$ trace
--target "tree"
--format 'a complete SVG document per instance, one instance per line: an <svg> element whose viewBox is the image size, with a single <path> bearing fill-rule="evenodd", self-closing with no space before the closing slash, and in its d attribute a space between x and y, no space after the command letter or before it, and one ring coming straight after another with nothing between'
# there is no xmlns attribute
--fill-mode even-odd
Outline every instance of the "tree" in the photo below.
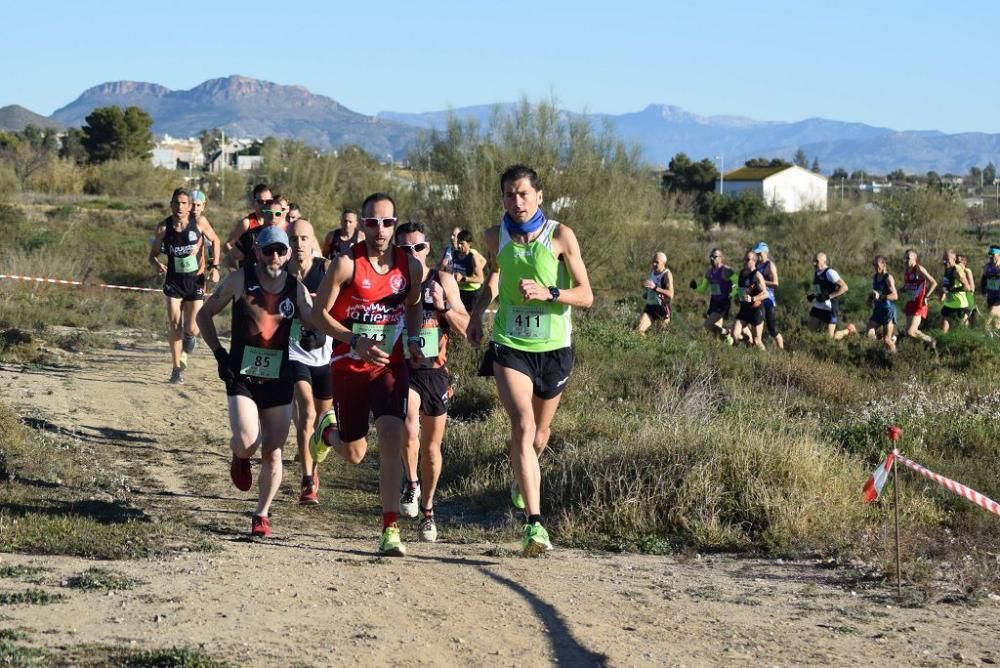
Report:
<svg viewBox="0 0 1000 668"><path fill-rule="evenodd" d="M695 163L684 153L678 153L670 161L667 172L662 176L662 184L665 190L672 192L697 193L713 191L720 174L712 161L706 158L699 162Z"/></svg>
<svg viewBox="0 0 1000 668"><path fill-rule="evenodd" d="M850 173L849 181L864 182L869 175L865 171L861 170L856 170Z"/></svg>
<svg viewBox="0 0 1000 668"><path fill-rule="evenodd" d="M0 133L0 157L10 165L18 179L22 190L26 189L27 183L31 176L43 169L56 157L58 150L58 142L55 135L55 131L50 129L42 129L29 124L21 133Z"/></svg>
<svg viewBox="0 0 1000 668"><path fill-rule="evenodd" d="M973 187L978 187L983 181L983 172L978 166L974 166L970 168L969 174L971 183Z"/></svg>
<svg viewBox="0 0 1000 668"><path fill-rule="evenodd" d="M745 167L787 167L792 164L782 159L776 158L771 159L764 157L758 157L745 161Z"/></svg>
<svg viewBox="0 0 1000 668"><path fill-rule="evenodd" d="M937 243L945 233L953 233L965 223L965 210L961 202L954 193L936 189L917 189L895 193L881 199L877 204L882 212L883 223L889 231L895 234L902 245L910 245L916 243Z"/></svg>
<svg viewBox="0 0 1000 668"><path fill-rule="evenodd" d="M800 167L804 168L808 168L808 158L804 150L800 147L796 152L793 158L793 164Z"/></svg>
<svg viewBox="0 0 1000 668"><path fill-rule="evenodd" d="M87 162L88 158L88 153L83 143L84 137L83 131L79 128L69 128L63 139L59 154L61 158L69 160L77 164L81 164Z"/></svg>
<svg viewBox="0 0 1000 668"><path fill-rule="evenodd" d="M983 183L987 185L992 185L997 177L997 170L995 165L994 165L991 160L983 170L982 174L983 178Z"/></svg>
<svg viewBox="0 0 1000 668"><path fill-rule="evenodd" d="M818 157L815 157L809 170L815 173L819 174L821 170L819 160L818 162Z"/></svg>
<svg viewBox="0 0 1000 668"><path fill-rule="evenodd" d="M896 169L888 174L887 178L891 183L906 182L906 176L905 172L901 169Z"/></svg>
<svg viewBox="0 0 1000 668"><path fill-rule="evenodd" d="M832 172L831 179L836 181L839 180L847 180L849 177L848 173L843 167L838 167Z"/></svg>
<svg viewBox="0 0 1000 668"><path fill-rule="evenodd" d="M131 106L123 110L116 106L96 108L85 120L86 124L83 128L83 143L91 162L98 163L110 160L149 159L154 144L151 129L153 120L150 115L139 107Z"/></svg>

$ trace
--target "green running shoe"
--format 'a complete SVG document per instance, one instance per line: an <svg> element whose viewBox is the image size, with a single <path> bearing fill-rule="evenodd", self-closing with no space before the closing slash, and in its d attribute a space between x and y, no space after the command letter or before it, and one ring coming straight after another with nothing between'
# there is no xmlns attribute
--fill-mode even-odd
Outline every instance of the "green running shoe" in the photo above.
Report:
<svg viewBox="0 0 1000 668"><path fill-rule="evenodd" d="M526 506L523 496L516 481L512 481L510 488L510 495L511 501L515 508L522 510L524 510Z"/></svg>
<svg viewBox="0 0 1000 668"><path fill-rule="evenodd" d="M532 524L525 524L523 529L522 548L522 555L525 557L537 557L553 549L549 536L545 528L540 523L536 522Z"/></svg>
<svg viewBox="0 0 1000 668"><path fill-rule="evenodd" d="M330 409L323 413L315 430L310 438L309 447L311 455L315 463L322 463L327 457L331 448L327 445L323 439L323 434L326 429L332 426L337 427L336 415L334 409Z"/></svg>
<svg viewBox="0 0 1000 668"><path fill-rule="evenodd" d="M378 552L382 556L403 557L406 553L406 549L401 540L399 528L395 523L383 530Z"/></svg>

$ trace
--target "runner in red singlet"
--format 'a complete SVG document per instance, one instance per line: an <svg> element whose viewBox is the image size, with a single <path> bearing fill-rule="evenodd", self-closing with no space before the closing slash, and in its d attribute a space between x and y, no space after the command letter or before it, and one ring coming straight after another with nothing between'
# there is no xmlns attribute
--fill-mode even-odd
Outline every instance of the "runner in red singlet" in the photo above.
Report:
<svg viewBox="0 0 1000 668"><path fill-rule="evenodd" d="M937 344L933 338L919 330L920 324L928 315L927 297L937 288L937 282L919 262L919 257L916 251L909 248L905 253L906 269L904 273L903 295L906 300L904 309L906 315L905 336L919 339L935 350Z"/></svg>

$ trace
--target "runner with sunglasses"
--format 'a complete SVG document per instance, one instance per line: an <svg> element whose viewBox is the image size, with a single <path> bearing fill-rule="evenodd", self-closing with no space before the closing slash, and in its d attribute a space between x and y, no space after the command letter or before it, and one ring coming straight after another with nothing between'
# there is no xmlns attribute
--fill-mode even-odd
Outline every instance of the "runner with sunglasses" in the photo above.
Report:
<svg viewBox="0 0 1000 668"><path fill-rule="evenodd" d="M487 280L470 317L467 340L478 346L483 338L483 314L493 300L499 296L498 310L493 325L490 344L479 375L494 376L500 400L510 419L512 433L510 456L515 481L511 489L511 501L527 515L522 534L522 551L525 556L536 556L552 548L548 533L542 524L539 456L548 444L550 427L573 367L571 306L589 308L594 298L576 236L570 228L546 217L540 208L544 195L537 171L525 165L515 165L504 170L499 183L505 212L499 225L486 230L485 243L489 259Z"/></svg>
<svg viewBox="0 0 1000 668"><path fill-rule="evenodd" d="M387 556L403 556L406 552L398 526L402 481L401 458L407 439L405 420L409 383L404 348L408 348L413 364L421 364L421 264L392 243L396 221L395 202L385 193L374 193L361 206L366 239L353 247L350 254L339 256L321 282L316 299L316 324L322 332L335 339L331 362L335 407L322 415L309 445L316 465L323 463L332 448L345 460L358 465L364 458L368 445L369 414L373 414L379 443L380 471L379 488L383 511L383 530L378 552ZM404 342L404 325L409 333Z"/></svg>
<svg viewBox="0 0 1000 668"><path fill-rule="evenodd" d="M233 268L243 267L244 262L254 263L255 258L254 247L257 235L264 224L262 210L268 208L273 198L270 188L265 184L261 183L254 187L252 193L252 199L254 210L238 222L233 228L225 244L225 250L227 257L227 265Z"/></svg>
<svg viewBox="0 0 1000 668"><path fill-rule="evenodd" d="M734 342L729 330L725 326L725 321L730 316L731 304L730 296L732 292L733 284L732 277L737 272L725 264L725 256L719 248L713 248L710 252L709 260L710 264L701 281L692 280L690 286L700 292L709 294L709 303L703 326L706 330L724 340L730 345Z"/></svg>
<svg viewBox="0 0 1000 668"><path fill-rule="evenodd" d="M270 536L269 509L282 480L282 448L287 437L292 411L293 383L288 364L289 341L293 323L297 319L309 327L312 315L310 295L299 280L285 271L290 246L287 234L277 226L267 226L258 235L259 246L254 250L258 262L231 273L221 282L198 315L198 321L204 340L216 357L219 376L225 383L232 434L230 477L240 491L248 491L252 486L251 458L259 448L261 455L258 501L251 520L251 536L263 537ZM231 346L228 352L220 343L213 318L231 303L232 307Z"/></svg>
<svg viewBox="0 0 1000 668"><path fill-rule="evenodd" d="M183 384L188 353L193 352L198 331L196 317L202 305L206 284L206 267L204 245L206 240L212 243L212 259L208 270L214 273L219 261L220 242L207 220L191 214L191 196L185 189L179 188L171 195L171 215L158 224L150 247L149 262L164 279L163 291L166 303L168 343L172 360L172 370L169 382L173 384ZM158 258L159 253L167 254L167 264L161 263ZM209 273L217 280L218 275Z"/></svg>
<svg viewBox="0 0 1000 668"><path fill-rule="evenodd" d="M433 510L433 501L442 467L441 446L446 425L450 386L450 375L446 365L449 338L454 334L464 337L469 317L462 303L458 285L450 274L429 268L427 264L430 248L424 226L417 222L408 222L396 228L396 245L416 259L421 265L422 324L420 332L423 358L420 362L409 361L409 392L406 421L408 439L403 453L404 485L401 501L401 513L407 517L417 517L419 508L421 536L427 542L436 542L437 531Z"/></svg>

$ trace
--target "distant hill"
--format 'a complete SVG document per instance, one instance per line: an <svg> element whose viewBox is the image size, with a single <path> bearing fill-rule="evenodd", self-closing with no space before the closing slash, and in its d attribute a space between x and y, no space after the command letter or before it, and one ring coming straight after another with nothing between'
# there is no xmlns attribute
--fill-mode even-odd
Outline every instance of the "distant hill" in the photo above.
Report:
<svg viewBox="0 0 1000 668"><path fill-rule="evenodd" d="M153 83L122 81L101 84L87 90L71 103L54 112L52 118L71 126L82 126L86 116L96 107L115 105L122 106L135 105L143 108L154 118L154 133L183 137L195 135L204 129L219 128L234 136L263 138L268 136L301 140L322 149L332 149L348 144L357 144L375 155L403 158L419 136L419 128L389 120L378 119L351 111L332 98L313 94L302 86L286 86L241 76L231 76L206 81L190 90L175 91Z"/></svg>
<svg viewBox="0 0 1000 668"><path fill-rule="evenodd" d="M673 105L652 104L639 111L615 115L596 113L586 115L598 130L607 122L622 140L639 145L648 160L664 167L677 152L684 152L694 159L725 157L727 171L756 156L791 158L800 146L828 174L836 167L884 174L898 168L915 173L935 172L963 174L973 165L1000 164L1000 134L969 133L950 135L935 131L903 131L857 123L818 118L790 122L762 121L734 115L702 116ZM301 86L287 86L236 75L207 81L189 90L174 91L154 83L123 81L99 84L53 114L52 121L78 127L95 107L139 105L154 117L154 133L188 137L215 126L234 136L290 138L300 140L323 150L354 143L380 157L404 158L424 131L445 127L450 113L462 119L475 119L485 128L496 111L510 109L514 104L485 105L421 113L385 111L372 117L352 111L328 96L313 94ZM580 117L569 111L566 117Z"/></svg>
<svg viewBox="0 0 1000 668"><path fill-rule="evenodd" d="M19 105L9 105L0 108L0 130L6 130L19 132L29 125L33 125L40 128L52 128L60 131L65 129L64 125L54 120L31 111Z"/></svg>

